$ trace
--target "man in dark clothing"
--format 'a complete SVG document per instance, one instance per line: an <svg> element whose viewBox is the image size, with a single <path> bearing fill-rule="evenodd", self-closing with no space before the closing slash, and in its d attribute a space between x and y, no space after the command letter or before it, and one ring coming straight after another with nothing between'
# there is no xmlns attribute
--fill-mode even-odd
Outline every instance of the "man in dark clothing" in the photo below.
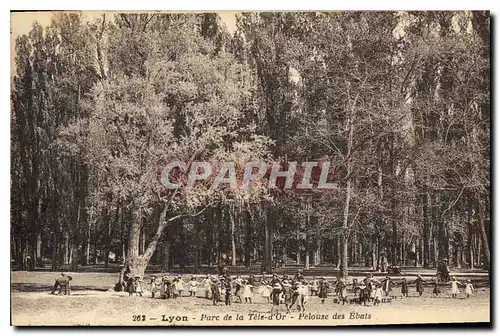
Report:
<svg viewBox="0 0 500 336"><path fill-rule="evenodd" d="M55 294L55 292L59 287L59 291L58 293L59 295L63 293L64 291L64 295L70 295L71 293L71 289L70 282L72 278L73 277L64 275L64 273L61 273L61 276L55 280L55 283L52 291L51 294Z"/></svg>

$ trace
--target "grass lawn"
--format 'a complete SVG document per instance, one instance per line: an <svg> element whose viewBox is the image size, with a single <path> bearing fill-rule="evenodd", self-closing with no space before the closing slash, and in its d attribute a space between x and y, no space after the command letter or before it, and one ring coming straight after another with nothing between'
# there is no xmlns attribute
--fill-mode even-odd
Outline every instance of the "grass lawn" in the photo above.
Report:
<svg viewBox="0 0 500 336"><path fill-rule="evenodd" d="M309 297L305 314L294 311L290 315L286 313L284 306L280 306L277 314L271 315L271 305L255 291L253 304L234 303L230 306L223 305L213 306L212 301L201 297L186 297L166 300L150 298L150 293L146 291L143 297L128 297L128 293L118 293L111 290L119 274L107 273L66 273L73 276L72 286L73 292L71 296L50 295L51 286L59 273L45 272L11 272L12 325L214 325L324 325L409 323L466 322L490 322L490 292L488 287L480 287L472 297L465 299L463 295L456 299L450 297L448 287L443 287L440 296L436 298L431 294L431 288L427 288L423 297L417 297L414 286L410 286L410 297L402 299L398 298L389 303L383 303L378 306L369 305L365 307L354 304L333 304L333 294L323 306L318 297ZM399 288L395 288L392 293L399 294ZM198 296L203 296L201 287Z"/></svg>

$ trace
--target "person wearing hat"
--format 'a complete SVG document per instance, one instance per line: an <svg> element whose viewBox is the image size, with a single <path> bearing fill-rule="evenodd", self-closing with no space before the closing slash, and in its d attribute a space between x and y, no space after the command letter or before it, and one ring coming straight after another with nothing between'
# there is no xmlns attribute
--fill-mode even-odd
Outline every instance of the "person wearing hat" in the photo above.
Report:
<svg viewBox="0 0 500 336"><path fill-rule="evenodd" d="M189 284L189 290L191 298L196 296L197 288L199 284L195 277L191 277L191 278L188 284Z"/></svg>
<svg viewBox="0 0 500 336"><path fill-rule="evenodd" d="M472 293L474 292L474 288L472 284L470 279L468 279L466 284L465 286L465 290L466 298L469 298Z"/></svg>
<svg viewBox="0 0 500 336"><path fill-rule="evenodd" d="M212 299L213 305L218 305L218 303L221 299L221 290L219 282L220 281L216 278L211 281L211 287Z"/></svg>
<svg viewBox="0 0 500 336"><path fill-rule="evenodd" d="M154 276L151 277L150 285L151 297L154 298L155 298L155 293L159 285L156 282L156 277Z"/></svg>
<svg viewBox="0 0 500 336"><path fill-rule="evenodd" d="M417 279L413 282L416 286L416 290L419 294L420 298L423 294L424 290L424 283L426 283L426 281L422 278L421 274L418 274Z"/></svg>
<svg viewBox="0 0 500 336"><path fill-rule="evenodd" d="M395 284L389 276L385 276L387 277L382 281L382 290L384 291L385 295L385 296L389 296L392 289L392 285L396 285Z"/></svg>
<svg viewBox="0 0 500 336"><path fill-rule="evenodd" d="M271 291L272 305L271 312L273 312L275 308L276 309L277 309L280 303L280 295L282 288L282 286L276 275L273 276L273 280L271 283L272 290Z"/></svg>

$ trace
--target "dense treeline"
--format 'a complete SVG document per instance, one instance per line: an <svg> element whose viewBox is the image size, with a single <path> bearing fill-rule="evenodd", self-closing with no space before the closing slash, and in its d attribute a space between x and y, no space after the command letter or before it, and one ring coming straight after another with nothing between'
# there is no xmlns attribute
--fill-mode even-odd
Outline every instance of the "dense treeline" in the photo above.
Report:
<svg viewBox="0 0 500 336"><path fill-rule="evenodd" d="M437 260L447 258L454 267L489 267L490 190L489 12L309 12L305 13L245 13L237 17L237 30L231 35L216 14L105 14L91 22L79 14L57 14L48 28L35 24L29 34L16 39L16 73L12 79L11 152L11 247L13 264L24 269L51 263L53 271L66 265L76 271L79 265L119 262L141 275L149 263L161 264L162 269L223 263L248 266L260 261L264 270L291 263L305 266L330 264L347 274L347 266L377 267L385 257L391 264L434 267ZM329 161L340 189L334 191L302 193L255 188L250 191L178 190L168 193L161 189L156 176L161 166L173 158L191 161Z"/></svg>

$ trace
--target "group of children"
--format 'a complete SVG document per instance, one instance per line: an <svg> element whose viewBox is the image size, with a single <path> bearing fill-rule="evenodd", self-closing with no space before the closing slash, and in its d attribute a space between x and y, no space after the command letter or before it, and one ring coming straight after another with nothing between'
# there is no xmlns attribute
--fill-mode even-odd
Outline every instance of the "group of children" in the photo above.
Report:
<svg viewBox="0 0 500 336"><path fill-rule="evenodd" d="M394 285L401 285L401 297L409 297L409 285L415 284L416 291L421 298L424 292L424 284L427 283L419 274L414 281L408 282L404 276L398 284L388 276L383 281L376 280L371 274L360 283L359 284L355 278L353 281L353 290L355 294L359 289L359 304L363 303L366 305L366 301L373 301L374 305L378 305L383 297L396 297L396 295L391 295L392 287ZM431 279L431 283L433 287L433 294L437 297L441 292L441 286L446 285L451 285L451 291L452 298L457 298L457 295L460 293L459 286L464 285L463 283L457 281L455 277L452 277L450 282L442 283L438 282L436 278ZM470 279L469 278L465 284L466 299L474 292L474 288Z"/></svg>
<svg viewBox="0 0 500 336"><path fill-rule="evenodd" d="M234 278L226 274L216 277L208 275L200 282L193 276L187 284L179 275L172 278L165 276L158 279L154 276L151 277L150 288L152 299L158 292L160 298L166 299L182 297L186 286L190 296L195 297L201 285L205 298L211 299L213 304L218 305L221 301L230 306L233 302L244 303L252 303L253 296L257 293L269 303L273 303L273 309L283 303L288 311L296 304L299 310L305 311L305 303L309 300L309 296L319 296L323 305L331 289L333 289L335 294L334 302L366 304L373 301L374 307L399 295L391 295L393 286L399 285L401 289L401 298L409 296L409 285L415 284L416 292L423 296L425 280L419 274L414 281L409 282L403 277L400 282L396 282L388 276L384 279L378 280L371 274L361 281L355 278L352 283L352 291L355 297L348 300L348 284L339 277L332 283L328 282L324 277L316 277L309 284L300 272L291 279L286 274L280 280L275 273L270 279L263 275L259 281L251 275L245 280L239 275ZM142 295L143 289L141 278L128 275L126 288L129 295ZM459 286L464 285L452 277L450 282L452 298L456 298L459 293ZM440 286L445 285L432 278L433 294L437 297L441 291ZM465 284L465 293L468 298L474 291L471 281L467 280Z"/></svg>

